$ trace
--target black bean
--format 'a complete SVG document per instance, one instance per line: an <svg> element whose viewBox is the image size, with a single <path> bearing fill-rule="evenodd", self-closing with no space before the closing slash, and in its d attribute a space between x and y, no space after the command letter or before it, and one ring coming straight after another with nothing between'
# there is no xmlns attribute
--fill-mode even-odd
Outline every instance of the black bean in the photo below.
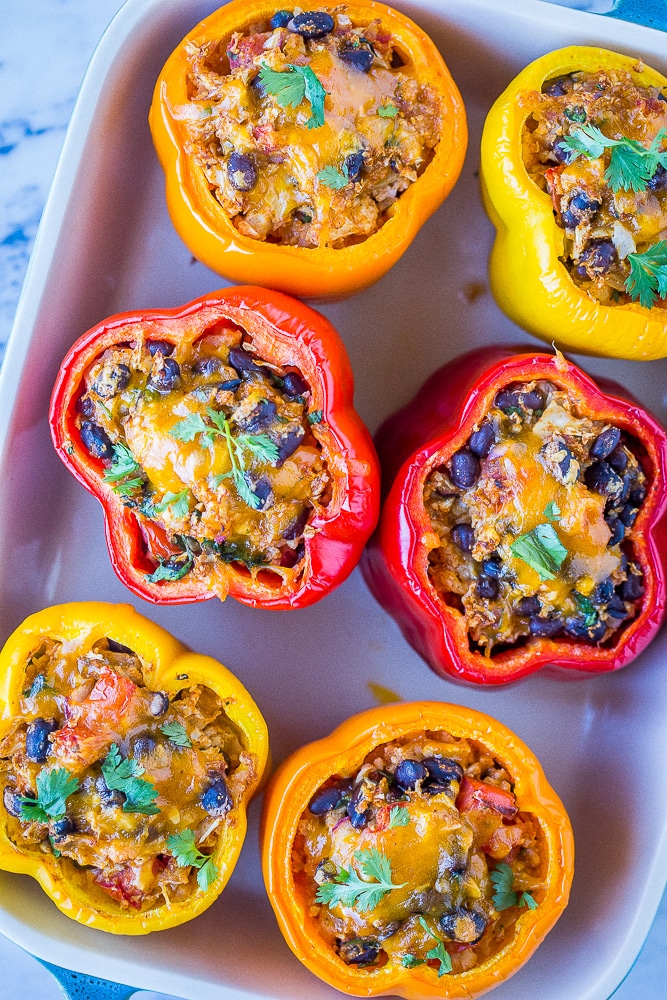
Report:
<svg viewBox="0 0 667 1000"><path fill-rule="evenodd" d="M6 784L3 791L3 804L5 809L8 814L16 818L21 817L21 797L17 791ZM25 798L33 798L33 796L29 795Z"/></svg>
<svg viewBox="0 0 667 1000"><path fill-rule="evenodd" d="M258 177L257 167L252 157L245 154L235 151L230 154L227 164L227 171L230 182L235 189L244 192L250 191L255 187Z"/></svg>
<svg viewBox="0 0 667 1000"><path fill-rule="evenodd" d="M450 940L462 943L473 944L480 940L486 928L486 919L482 913L460 907L442 915L439 919L439 924L444 937Z"/></svg>
<svg viewBox="0 0 667 1000"><path fill-rule="evenodd" d="M494 405L501 410L506 411L511 409L520 408L520 396L518 390L503 389L498 392L494 401Z"/></svg>
<svg viewBox="0 0 667 1000"><path fill-rule="evenodd" d="M103 776L96 778L95 785L96 789L100 798L101 804L105 807L119 806L123 805L125 798L124 794L118 790L113 790L109 789Z"/></svg>
<svg viewBox="0 0 667 1000"><path fill-rule="evenodd" d="M288 30L299 35L305 39L317 39L323 37L328 34L334 29L335 23L333 17L328 13L321 11L312 11L302 13L292 18L287 25Z"/></svg>
<svg viewBox="0 0 667 1000"><path fill-rule="evenodd" d="M629 501L635 506L640 507L645 500L647 491L644 486L637 486L629 493Z"/></svg>
<svg viewBox="0 0 667 1000"><path fill-rule="evenodd" d="M322 815L337 807L348 797L351 790L351 781L344 780L328 786L324 788L320 788L311 799L308 808L313 815Z"/></svg>
<svg viewBox="0 0 667 1000"><path fill-rule="evenodd" d="M294 540L302 534L311 512L309 508L305 507L294 518L283 532L283 538L288 541Z"/></svg>
<svg viewBox="0 0 667 1000"><path fill-rule="evenodd" d="M610 576L606 578L606 579L597 584L591 595L591 602L595 605L606 605L611 599L614 593L614 583Z"/></svg>
<svg viewBox="0 0 667 1000"><path fill-rule="evenodd" d="M520 395L521 403L524 408L532 411L536 410L543 409L544 405L544 398L541 392L537 389L533 389L528 392L521 392Z"/></svg>
<svg viewBox="0 0 667 1000"><path fill-rule="evenodd" d="M626 527L631 527L634 523L639 512L637 508L631 503L626 503L619 514L619 518Z"/></svg>
<svg viewBox="0 0 667 1000"><path fill-rule="evenodd" d="M347 172L348 180L353 183L357 182L360 176L364 163L364 151L360 149L348 155L345 160L345 165Z"/></svg>
<svg viewBox="0 0 667 1000"><path fill-rule="evenodd" d="M214 378L224 366L222 361L216 357L205 357L200 359L194 364L192 369L194 374L207 378Z"/></svg>
<svg viewBox="0 0 667 1000"><path fill-rule="evenodd" d="M544 82L542 86L542 93L550 97L563 96L572 90L574 81L571 75L567 74L556 77Z"/></svg>
<svg viewBox="0 0 667 1000"><path fill-rule="evenodd" d="M553 158L560 164L568 164L573 161L575 154L566 144L563 140L558 140L554 145L551 150Z"/></svg>
<svg viewBox="0 0 667 1000"><path fill-rule="evenodd" d="M455 486L461 489L468 489L475 485L480 475L480 466L478 458L468 449L462 449L453 454L450 463L450 477Z"/></svg>
<svg viewBox="0 0 667 1000"><path fill-rule="evenodd" d="M286 10L278 10L273 16L270 21L270 27L273 29L286 27L293 16L293 12Z"/></svg>
<svg viewBox="0 0 667 1000"><path fill-rule="evenodd" d="M606 610L609 617L620 620L623 620L628 617L628 613L625 603L621 597L620 594L616 593L609 602Z"/></svg>
<svg viewBox="0 0 667 1000"><path fill-rule="evenodd" d="M56 820L49 821L49 831L56 841L66 836L75 832L76 828L75 824L71 818L66 816Z"/></svg>
<svg viewBox="0 0 667 1000"><path fill-rule="evenodd" d="M298 372L289 372L284 375L282 390L285 395L292 399L306 394L309 390L309 386L303 378Z"/></svg>
<svg viewBox="0 0 667 1000"><path fill-rule="evenodd" d="M482 424L478 430L473 432L470 437L468 443L468 447L472 453L481 458L486 457L489 453L495 441L495 430L491 423L487 422Z"/></svg>
<svg viewBox="0 0 667 1000"><path fill-rule="evenodd" d="M102 427L92 421L84 420L81 425L80 430L80 434L82 442L91 456L100 459L112 459L114 454L112 442Z"/></svg>
<svg viewBox="0 0 667 1000"><path fill-rule="evenodd" d="M151 736L140 736L132 740L132 756L135 758L140 758L150 756L155 750L156 746L156 742Z"/></svg>
<svg viewBox="0 0 667 1000"><path fill-rule="evenodd" d="M558 467L564 479L568 475L573 458L572 452L570 450L563 442L558 442L560 450L564 453L563 457L558 461Z"/></svg>
<svg viewBox="0 0 667 1000"><path fill-rule="evenodd" d="M471 524L460 523L453 526L450 532L451 541L462 551L471 552L474 544L475 538L474 531Z"/></svg>
<svg viewBox="0 0 667 1000"><path fill-rule="evenodd" d="M348 803L346 813L352 825L355 829L364 828L369 822L371 813L365 800L363 790L363 786L359 786ZM358 808L361 804L365 807L362 809Z"/></svg>
<svg viewBox="0 0 667 1000"><path fill-rule="evenodd" d="M122 363L117 365L111 364L104 365L100 371L92 384L93 390L102 398L109 399L126 388L129 383L131 375L130 368L126 365Z"/></svg>
<svg viewBox="0 0 667 1000"><path fill-rule="evenodd" d="M605 461L596 461L585 470L584 477L585 482L588 488L606 497L615 498L619 497L623 491L624 485L623 481L613 469Z"/></svg>
<svg viewBox="0 0 667 1000"><path fill-rule="evenodd" d="M452 782L461 782L463 775L463 770L460 764L454 759L438 756L430 756L423 759L422 763L433 780L443 784L448 784Z"/></svg>
<svg viewBox="0 0 667 1000"><path fill-rule="evenodd" d="M242 348L232 348L229 352L228 360L230 365L236 369L240 374L247 372L254 372L261 371L261 367L256 364L251 354Z"/></svg>
<svg viewBox="0 0 667 1000"><path fill-rule="evenodd" d="M90 417L94 415L95 411L95 403L89 395L82 395L77 401L76 407L78 412L85 417Z"/></svg>
<svg viewBox="0 0 667 1000"><path fill-rule="evenodd" d="M375 963L378 957L380 950L379 941L369 938L358 938L345 941L339 943L338 948L340 956L346 964L359 965L359 966L368 965Z"/></svg>
<svg viewBox="0 0 667 1000"><path fill-rule="evenodd" d="M499 555L493 554L482 562L481 567L483 575L489 577L496 579L502 574L503 568L503 562Z"/></svg>
<svg viewBox="0 0 667 1000"><path fill-rule="evenodd" d="M497 598L499 591L499 585L497 579L483 576L478 579L475 588L475 595L481 599L491 600Z"/></svg>
<svg viewBox="0 0 667 1000"><path fill-rule="evenodd" d="M620 584L619 591L621 598L625 601L630 602L638 600L644 593L644 586L643 577L635 574L630 574L627 579Z"/></svg>
<svg viewBox="0 0 667 1000"><path fill-rule="evenodd" d="M658 165L656 170L652 176L647 182L647 187L654 192L667 190L667 171L664 166ZM662 99L665 100L664 96Z"/></svg>
<svg viewBox="0 0 667 1000"><path fill-rule="evenodd" d="M158 352L165 357L169 356L173 353L175 345L173 343L163 340L146 340L146 346L151 356L155 356Z"/></svg>
<svg viewBox="0 0 667 1000"><path fill-rule="evenodd" d="M260 501L259 510L266 510L273 506L275 499L271 483L269 479L265 477L261 477L253 481L252 486L252 491L255 497Z"/></svg>
<svg viewBox="0 0 667 1000"><path fill-rule="evenodd" d="M394 780L397 785L404 790L414 789L418 781L422 780L427 776L427 771L425 767L421 762L411 759L404 759L398 765L394 773Z"/></svg>
<svg viewBox="0 0 667 1000"><path fill-rule="evenodd" d="M628 457L627 453L622 445L618 445L609 455L607 459L608 464L616 471L621 474L625 472L628 462Z"/></svg>
<svg viewBox="0 0 667 1000"><path fill-rule="evenodd" d="M568 635L588 641L593 642L598 642L606 636L607 627L604 622L598 621L590 625L586 623L585 618L577 616L577 617L567 619L565 626L565 630Z"/></svg>
<svg viewBox="0 0 667 1000"><path fill-rule="evenodd" d="M37 718L28 725L26 733L26 755L29 760L38 763L44 763L49 755L50 745L49 735L59 727L57 723L54 719L47 720L43 718Z"/></svg>
<svg viewBox="0 0 667 1000"><path fill-rule="evenodd" d="M541 609L541 603L538 597L534 595L533 596L523 597L517 602L516 609L517 614L524 617L528 617L538 615Z"/></svg>
<svg viewBox="0 0 667 1000"><path fill-rule="evenodd" d="M360 71L368 73L372 65L374 57L370 49L363 47L355 48L351 47L342 49L339 54L341 59Z"/></svg>
<svg viewBox="0 0 667 1000"><path fill-rule="evenodd" d="M610 269L617 259L616 248L611 240L599 239L591 240L586 248L580 256L576 269L579 276L585 278L590 278L604 274Z"/></svg>
<svg viewBox="0 0 667 1000"><path fill-rule="evenodd" d="M598 459L606 459L614 450L619 445L621 432L618 428L611 426L606 428L602 431L591 445L589 453L591 458Z"/></svg>
<svg viewBox="0 0 667 1000"><path fill-rule="evenodd" d="M169 697L163 692L156 691L152 693L151 699L149 705L149 711L151 715L157 718L162 717L167 711L169 707Z"/></svg>
<svg viewBox="0 0 667 1000"><path fill-rule="evenodd" d="M563 630L563 622L556 618L547 618L539 616L531 616L529 622L529 628L531 635L538 637L553 638L561 634Z"/></svg>
<svg viewBox="0 0 667 1000"><path fill-rule="evenodd" d="M561 217L563 223L566 228L574 228L581 222L585 220L590 220L601 207L601 203L591 198L584 192L577 192L570 201L567 210L563 212Z"/></svg>
<svg viewBox="0 0 667 1000"><path fill-rule="evenodd" d="M612 547L619 544L623 539L625 535L625 526L619 518L613 516L604 518L606 521L611 533L607 546Z"/></svg>
<svg viewBox="0 0 667 1000"><path fill-rule="evenodd" d="M107 647L110 652L133 655L134 651L127 646L120 643L106 636Z"/></svg>
<svg viewBox="0 0 667 1000"><path fill-rule="evenodd" d="M250 434L257 434L262 432L273 425L276 419L277 413L277 407L274 401L263 399L258 404L243 420L238 422L243 431Z"/></svg>
<svg viewBox="0 0 667 1000"><path fill-rule="evenodd" d="M211 784L204 792L201 797L201 805L211 816L218 817L222 817L226 815L232 807L232 800L224 780L221 776L215 778Z"/></svg>
<svg viewBox="0 0 667 1000"><path fill-rule="evenodd" d="M282 465L286 459L292 455L301 443L305 435L305 430L300 427L289 431L278 440L278 465Z"/></svg>
<svg viewBox="0 0 667 1000"><path fill-rule="evenodd" d="M175 389L180 382L181 374L180 367L176 361L170 357L166 357L159 368L151 373L147 382L147 386L161 393L167 393Z"/></svg>

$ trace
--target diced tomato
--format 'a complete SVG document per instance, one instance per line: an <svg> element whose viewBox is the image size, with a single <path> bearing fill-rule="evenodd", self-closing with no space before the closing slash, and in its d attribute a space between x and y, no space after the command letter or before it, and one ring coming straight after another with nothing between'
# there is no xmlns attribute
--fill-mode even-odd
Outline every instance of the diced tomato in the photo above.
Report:
<svg viewBox="0 0 667 1000"><path fill-rule="evenodd" d="M253 35L244 37L237 34L233 37L231 45L227 50L227 55L229 59L230 67L233 70L240 68L244 69L253 65L256 56L262 54L264 43L269 36L269 33L260 33Z"/></svg>
<svg viewBox="0 0 667 1000"><path fill-rule="evenodd" d="M169 537L165 529L157 523L146 518L141 518L140 522L140 529L148 552L156 559L167 559L176 554L180 554L182 550L179 549L169 541Z"/></svg>
<svg viewBox="0 0 667 1000"><path fill-rule="evenodd" d="M513 818L518 810L515 798L512 793L478 780L464 777L461 783L456 805L460 812L488 809L492 810L507 818Z"/></svg>
<svg viewBox="0 0 667 1000"><path fill-rule="evenodd" d="M560 175L564 167L561 166L550 168L545 171L545 176L549 192L551 196L555 211L560 214L561 207L560 200L563 193Z"/></svg>
<svg viewBox="0 0 667 1000"><path fill-rule="evenodd" d="M116 900L138 910L141 908L144 893L134 882L135 874L129 866L116 869L104 876L101 871L94 875L97 884Z"/></svg>
<svg viewBox="0 0 667 1000"><path fill-rule="evenodd" d="M523 832L521 827L517 825L502 825L496 829L483 848L484 852L496 859L508 861L511 856L515 854L523 838Z"/></svg>
<svg viewBox="0 0 667 1000"><path fill-rule="evenodd" d="M110 734L115 734L121 726L121 720L127 715L130 704L137 690L136 685L129 679L121 676L106 665L101 668L99 677L87 698L79 703L68 702L68 723L56 732L52 741L53 752L62 760L85 765L96 760L100 750L109 742Z"/></svg>

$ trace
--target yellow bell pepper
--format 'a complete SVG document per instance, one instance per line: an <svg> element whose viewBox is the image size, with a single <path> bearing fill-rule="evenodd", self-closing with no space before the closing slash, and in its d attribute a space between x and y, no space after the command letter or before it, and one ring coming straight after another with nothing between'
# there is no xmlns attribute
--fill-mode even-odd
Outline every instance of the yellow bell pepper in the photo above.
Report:
<svg viewBox="0 0 667 1000"><path fill-rule="evenodd" d="M166 631L134 611L130 605L86 602L49 607L27 618L9 638L0 655L0 769L5 787L0 812L0 869L31 875L64 914L87 926L114 933L135 935L175 926L198 915L215 901L231 876L245 837L247 804L260 783L268 758L268 736L265 721L245 688L225 667L210 657L192 653ZM170 741L159 768L138 753L137 738L158 735L159 721L169 719L184 704L173 697L198 685L211 690L222 701L225 725L240 748L238 761L219 787L228 789L229 801L210 818L214 833L206 839L207 856L192 845L191 864L184 866L170 847L164 831L191 838L186 817L210 812L198 797L193 807L191 787L210 777L205 768L215 756L201 737L191 743L177 723L163 724L160 750ZM84 816L80 837L99 851L99 830L121 829L117 849L128 854L133 825L144 831L137 839L136 861L162 868L170 865L175 877L170 883L172 899L144 908L141 904L141 883L124 884L117 867L102 878L58 849L58 831L51 816L68 826L65 812ZM105 776L95 778L97 762L118 748L124 764L158 800L152 807L131 808L129 785L125 796L116 790L113 808L101 809L95 789L122 786ZM69 792L64 803L49 812L39 820L33 820L42 796L25 789L25 770L49 775L58 770L79 788ZM85 683L87 664L101 661L93 645L109 639L114 652L133 651L141 659L144 684L137 685L107 664L98 669L93 688ZM56 690L47 686L48 667L35 684L35 663L51 640L63 644L55 674ZM45 715L54 716L48 741L38 742ZM77 680L75 698L67 696L67 678ZM157 851L146 846L156 834ZM144 709L157 698L158 709Z"/></svg>
<svg viewBox="0 0 667 1000"><path fill-rule="evenodd" d="M490 282L496 301L512 320L544 340L581 353L641 360L667 357L667 310L656 305L649 309L636 302L608 305L599 303L573 282L563 262L566 234L554 221L551 198L534 183L527 171L522 154L522 134L531 109L521 95L540 90L545 81L577 71L595 72L604 69L629 71L637 85L667 87L667 78L632 57L595 47L570 46L547 54L527 66L498 98L487 117L482 138L480 175L483 201L497 232L490 259Z"/></svg>

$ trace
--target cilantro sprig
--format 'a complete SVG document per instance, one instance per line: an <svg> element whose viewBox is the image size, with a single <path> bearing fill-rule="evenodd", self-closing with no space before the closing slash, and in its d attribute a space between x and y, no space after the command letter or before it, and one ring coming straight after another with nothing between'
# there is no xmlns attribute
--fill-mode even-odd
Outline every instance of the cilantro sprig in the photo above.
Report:
<svg viewBox="0 0 667 1000"><path fill-rule="evenodd" d="M597 624L598 616L595 607L587 597L576 590L571 590L571 597L584 616L584 624L587 627Z"/></svg>
<svg viewBox="0 0 667 1000"><path fill-rule="evenodd" d="M241 499L253 509L259 509L262 504L261 499L253 493L246 479L246 463L248 455L260 461L275 464L279 457L278 446L265 434L254 435L244 433L233 436L229 422L225 414L209 407L206 412L212 422L212 426L206 423L201 414L192 414L172 427L170 433L172 437L185 442L192 442L200 433L205 444L210 447L217 436L223 436L227 445L231 467L230 471L211 478L215 489L224 479L231 478Z"/></svg>
<svg viewBox="0 0 667 1000"><path fill-rule="evenodd" d="M447 951L443 940L433 933L423 916L419 915L419 922L429 937L436 941L436 945L426 953L426 959L421 959L412 954L405 954L401 959L402 966L407 969L411 969L424 964L429 960L436 960L440 962L437 974L438 978L452 971L451 957Z"/></svg>
<svg viewBox="0 0 667 1000"><path fill-rule="evenodd" d="M142 485L144 481L143 471L128 446L121 441L113 445L113 456L111 464L104 472L103 481L112 485L112 489L118 494L127 496L136 488ZM134 478L128 479L131 475Z"/></svg>
<svg viewBox="0 0 667 1000"><path fill-rule="evenodd" d="M60 767L52 768L43 768L36 776L37 799L19 795L20 817L23 821L32 822L48 823L49 819L58 820L66 815L66 799L79 789L79 781L64 768Z"/></svg>
<svg viewBox="0 0 667 1000"><path fill-rule="evenodd" d="M198 869L197 874L197 881L201 890L205 892L218 876L218 869L211 856L204 854L196 847L194 834L192 830L186 829L176 834L169 836L166 843L167 848L173 855L179 867L193 866Z"/></svg>
<svg viewBox="0 0 667 1000"><path fill-rule="evenodd" d="M410 819L407 808L399 805L396 805L391 808L389 818L389 828L403 827L409 825Z"/></svg>
<svg viewBox="0 0 667 1000"><path fill-rule="evenodd" d="M525 534L520 536L510 545L510 549L514 556L525 562L535 570L542 581L555 579L557 572L568 554L568 550L561 542L552 524L541 524Z"/></svg>
<svg viewBox="0 0 667 1000"><path fill-rule="evenodd" d="M388 858L375 848L357 851L354 856L358 871L351 871L341 868L333 881L326 882L319 886L315 897L316 902L325 904L330 908L338 905L353 907L360 913L372 911L380 902L387 892L401 888L407 883L397 885L392 882L391 864ZM373 878L377 881L367 881Z"/></svg>
<svg viewBox="0 0 667 1000"><path fill-rule="evenodd" d="M347 186L349 182L349 173L347 165L344 163L342 171L331 165L325 167L317 174L317 178L320 183L334 190L340 190Z"/></svg>
<svg viewBox="0 0 667 1000"><path fill-rule="evenodd" d="M661 239L643 253L630 253L626 258L630 266L630 273L625 282L627 291L633 300L639 300L641 306L651 308L658 297L663 298L667 297L667 241Z"/></svg>
<svg viewBox="0 0 667 1000"><path fill-rule="evenodd" d="M165 735L173 745L183 748L190 748L192 744L183 725L177 721L165 722L161 727L159 727L161 733Z"/></svg>
<svg viewBox="0 0 667 1000"><path fill-rule="evenodd" d="M123 812L151 815L159 814L160 810L155 804L155 800L158 796L158 791L151 782L140 777L145 771L135 760L122 757L118 747L114 742L102 764L102 773L108 788L112 790L119 790L125 794L126 800L123 805Z"/></svg>
<svg viewBox="0 0 667 1000"><path fill-rule="evenodd" d="M542 514L548 519L554 521L559 521L562 515L562 513L556 501L552 500L546 506Z"/></svg>
<svg viewBox="0 0 667 1000"><path fill-rule="evenodd" d="M390 102L386 104L378 106L377 113L380 117L387 118L394 118L398 113L399 109L394 103Z"/></svg>
<svg viewBox="0 0 667 1000"><path fill-rule="evenodd" d="M186 517L189 513L189 498L190 492L187 488L177 493L169 492L165 493L162 501L152 504L153 511L159 514L164 513L170 506L175 517L182 518Z"/></svg>
<svg viewBox="0 0 667 1000"><path fill-rule="evenodd" d="M289 64L284 71L276 71L264 64L259 72L259 82L266 93L274 97L281 107L297 108L305 99L310 103L311 115L306 124L309 129L324 126L324 102L327 93L317 76L310 67Z"/></svg>
<svg viewBox="0 0 667 1000"><path fill-rule="evenodd" d="M572 129L569 135L560 140L560 145L570 151L575 159L583 155L590 159L596 159L602 156L607 149L611 151L609 165L605 172L605 179L614 192L621 190L644 191L660 164L667 170L667 151L661 148L667 134L667 128L660 129L648 148L637 141L624 136L617 140L605 136L597 126L587 123Z"/></svg>
<svg viewBox="0 0 667 1000"><path fill-rule="evenodd" d="M500 911L515 906L525 906L531 909L536 909L538 904L529 892L522 892L520 896L513 889L513 873L511 868L506 862L500 862L492 873L490 877L494 887L493 900L496 910Z"/></svg>

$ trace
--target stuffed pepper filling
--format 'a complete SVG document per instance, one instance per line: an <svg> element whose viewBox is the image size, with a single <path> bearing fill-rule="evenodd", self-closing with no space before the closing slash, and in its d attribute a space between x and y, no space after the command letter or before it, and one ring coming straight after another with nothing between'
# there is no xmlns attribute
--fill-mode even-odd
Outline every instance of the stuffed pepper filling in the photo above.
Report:
<svg viewBox="0 0 667 1000"><path fill-rule="evenodd" d="M429 553L429 576L441 599L464 614L471 646L490 652L537 638L560 638L600 645L613 643L625 623L637 615L644 590L643 572L633 557L634 524L648 491L639 442L611 423L589 417L573 394L544 379L523 383L514 383L499 391L484 419L475 427L465 446L427 477L423 501L438 543Z"/></svg>
<svg viewBox="0 0 667 1000"><path fill-rule="evenodd" d="M147 339L107 349L87 371L77 405L77 423L84 448L101 463L103 480L134 513L142 529L149 582L172 581L191 575L222 594L230 565L253 575L270 569L280 580L297 579L304 569L305 539L313 534L310 517L327 506L331 495L331 480L313 429L322 418L321 411L309 411L310 389L300 372L268 364L245 348L241 329L220 326L189 345Z"/></svg>
<svg viewBox="0 0 667 1000"><path fill-rule="evenodd" d="M323 936L345 963L371 970L389 962L409 969L427 963L438 970L438 975L464 972L489 959L507 943L524 908L536 908L542 899L548 860L538 820L519 809L512 778L501 763L478 742L439 731L408 735L372 750L355 773L334 776L315 793L300 821L292 859L294 875L311 902L309 911Z"/></svg>
<svg viewBox="0 0 667 1000"><path fill-rule="evenodd" d="M523 134L523 158L531 178L551 196L556 223L565 231L565 251L562 260L576 284L604 306L637 301L643 306L667 308L667 90L636 83L631 72L611 69L594 72L575 72L546 81L541 93L531 92L521 96L530 113ZM638 63L634 76L642 73Z"/></svg>
<svg viewBox="0 0 667 1000"><path fill-rule="evenodd" d="M9 839L23 854L54 857L68 879L88 891L112 898L120 908L141 911L181 904L217 880L216 850L236 821L237 808L257 772L254 757L244 747L239 731L226 715L223 700L209 688L197 684L168 694L146 685L152 667L131 650L108 638L93 643L61 642L44 637L27 662L26 685L14 723L0 743L0 777Z"/></svg>
<svg viewBox="0 0 667 1000"><path fill-rule="evenodd" d="M442 105L435 89L417 78L409 57L379 20L355 25L343 6L305 12L281 10L268 20L223 38L187 47L189 104L171 112L185 121L190 140L186 150L204 173L213 194L237 230L245 237L289 246L340 248L361 242L381 228L399 197L426 169L441 134Z"/></svg>

